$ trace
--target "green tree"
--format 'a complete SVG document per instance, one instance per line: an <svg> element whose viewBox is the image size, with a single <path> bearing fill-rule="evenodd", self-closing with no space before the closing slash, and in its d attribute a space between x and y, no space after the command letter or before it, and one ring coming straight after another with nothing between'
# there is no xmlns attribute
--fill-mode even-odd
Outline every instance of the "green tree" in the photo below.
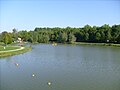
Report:
<svg viewBox="0 0 120 90"><path fill-rule="evenodd" d="M111 36L112 34L112 40L114 43L119 36L120 32L120 25L113 25L111 29L112 29Z"/></svg>
<svg viewBox="0 0 120 90"><path fill-rule="evenodd" d="M65 32L61 33L62 32L59 33L58 42L63 43L65 43L66 42L68 37L66 33Z"/></svg>
<svg viewBox="0 0 120 90"><path fill-rule="evenodd" d="M13 42L12 37L12 33L8 33L8 44L11 44Z"/></svg>
<svg viewBox="0 0 120 90"><path fill-rule="evenodd" d="M71 43L75 42L76 40L76 36L75 38L74 34L70 33L68 35L68 42Z"/></svg>
<svg viewBox="0 0 120 90"><path fill-rule="evenodd" d="M37 43L38 41L38 33L35 31L30 31L28 34L28 40L26 40L32 43Z"/></svg>
<svg viewBox="0 0 120 90"><path fill-rule="evenodd" d="M105 24L102 26L101 27L102 30L103 28L105 36L104 35L104 40L106 43L108 39L110 42L111 38L111 27L109 25Z"/></svg>
<svg viewBox="0 0 120 90"><path fill-rule="evenodd" d="M116 43L120 43L120 33L115 42Z"/></svg>
<svg viewBox="0 0 120 90"><path fill-rule="evenodd" d="M13 31L12 34L13 41L16 41L18 38L18 33L17 29L14 28L12 31Z"/></svg>
<svg viewBox="0 0 120 90"><path fill-rule="evenodd" d="M22 38L23 41L28 41L29 37L29 35L27 31L25 30L26 31L22 31L18 32L18 37Z"/></svg>
<svg viewBox="0 0 120 90"><path fill-rule="evenodd" d="M76 40L77 42L84 41L84 37L83 39L84 35L83 31L80 31L80 30L75 33Z"/></svg>
<svg viewBox="0 0 120 90"><path fill-rule="evenodd" d="M89 33L85 33L84 36L84 40L87 41L89 40Z"/></svg>
<svg viewBox="0 0 120 90"><path fill-rule="evenodd" d="M12 34L5 31L6 32L2 32L2 41L3 41L5 45L13 43L12 42Z"/></svg>
<svg viewBox="0 0 120 90"><path fill-rule="evenodd" d="M49 37L48 35L39 34L38 38L38 42L41 43L48 43L50 38Z"/></svg>
<svg viewBox="0 0 120 90"><path fill-rule="evenodd" d="M101 37L101 35L98 31L95 35L96 35L95 38L95 40L100 41Z"/></svg>
<svg viewBox="0 0 120 90"><path fill-rule="evenodd" d="M95 35L98 27L94 26L92 27L94 28L90 28L88 31L89 35L89 41L91 42L95 42Z"/></svg>

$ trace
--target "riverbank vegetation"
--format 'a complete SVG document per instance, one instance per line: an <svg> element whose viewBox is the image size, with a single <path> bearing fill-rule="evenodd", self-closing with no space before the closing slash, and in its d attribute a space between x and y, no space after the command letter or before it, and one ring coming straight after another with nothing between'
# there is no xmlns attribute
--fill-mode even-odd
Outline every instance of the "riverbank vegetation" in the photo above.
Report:
<svg viewBox="0 0 120 90"><path fill-rule="evenodd" d="M71 28L73 27L59 28L60 27L50 28L46 27L46 28L37 27L33 30L29 31L25 30L18 31L15 29L13 29L13 32L6 32L6 31L1 33L0 36L0 42L3 42L5 44L10 44L18 40L18 38L22 38L20 39L25 42L38 43L46 43L50 42L65 43L83 42L92 43L109 43L109 45L112 44L120 44L120 25L116 25L110 26L106 24L102 25L104 26L97 27L99 26L95 26L85 25L84 27L80 28Z"/></svg>
<svg viewBox="0 0 120 90"><path fill-rule="evenodd" d="M32 47L25 47L23 49L20 49L21 47L18 47L16 48L16 46L8 46L3 50L4 47L3 46L0 46L0 58L2 58L2 57L12 56L13 55L21 54L31 50L32 49ZM13 52L12 50L14 50ZM6 49L6 50L5 50ZM19 50L18 49L19 49Z"/></svg>

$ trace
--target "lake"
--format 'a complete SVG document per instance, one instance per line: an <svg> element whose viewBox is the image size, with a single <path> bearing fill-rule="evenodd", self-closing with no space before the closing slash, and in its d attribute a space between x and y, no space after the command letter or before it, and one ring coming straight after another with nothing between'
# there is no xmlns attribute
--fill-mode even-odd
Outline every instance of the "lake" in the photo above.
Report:
<svg viewBox="0 0 120 90"><path fill-rule="evenodd" d="M37 45L33 45L33 50L29 52L22 54L9 57L3 58L0 59L0 90L120 90L120 47L111 47L99 46L79 45L61 45L53 46L50 44L35 44Z"/></svg>

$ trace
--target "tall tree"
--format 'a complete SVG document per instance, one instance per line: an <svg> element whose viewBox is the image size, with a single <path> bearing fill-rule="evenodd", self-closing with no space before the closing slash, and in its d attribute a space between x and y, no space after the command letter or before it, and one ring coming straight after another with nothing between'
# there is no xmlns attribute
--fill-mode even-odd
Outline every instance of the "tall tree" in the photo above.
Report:
<svg viewBox="0 0 120 90"><path fill-rule="evenodd" d="M13 31L12 34L13 39L15 42L18 38L18 33L17 29L14 28L12 31Z"/></svg>
<svg viewBox="0 0 120 90"><path fill-rule="evenodd" d="M68 35L68 42L70 43L74 43L76 40L76 36L75 38L74 34L70 33Z"/></svg>
<svg viewBox="0 0 120 90"><path fill-rule="evenodd" d="M96 36L95 40L99 42L101 38L101 34L98 32L94 35L96 35L95 38Z"/></svg>
<svg viewBox="0 0 120 90"><path fill-rule="evenodd" d="M112 28L112 33L111 31L112 38L112 40L114 43L119 36L120 32L120 25L113 25Z"/></svg>
<svg viewBox="0 0 120 90"><path fill-rule="evenodd" d="M5 45L13 43L12 42L12 34L5 31L6 32L2 32L2 41L3 41Z"/></svg>
<svg viewBox="0 0 120 90"><path fill-rule="evenodd" d="M63 33L61 32L59 33L58 42L63 43L65 43L67 41L68 37L66 33L64 31Z"/></svg>

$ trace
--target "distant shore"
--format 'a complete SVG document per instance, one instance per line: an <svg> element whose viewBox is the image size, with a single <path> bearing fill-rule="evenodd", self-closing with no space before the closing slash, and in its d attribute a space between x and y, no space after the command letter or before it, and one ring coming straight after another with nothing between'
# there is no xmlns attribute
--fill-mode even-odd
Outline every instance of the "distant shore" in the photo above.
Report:
<svg viewBox="0 0 120 90"><path fill-rule="evenodd" d="M120 47L120 44L108 43L99 43L87 42L79 42L67 43L61 43L53 42L49 42L47 43L41 43L44 44L53 44L51 45L55 46L59 44L65 44L78 45L89 45L102 46L107 46ZM35 44L42 44L40 43L32 43Z"/></svg>
<svg viewBox="0 0 120 90"><path fill-rule="evenodd" d="M72 44L79 45L92 45L105 46L109 46L120 47L120 44L108 43L95 43L83 42L75 42Z"/></svg>

